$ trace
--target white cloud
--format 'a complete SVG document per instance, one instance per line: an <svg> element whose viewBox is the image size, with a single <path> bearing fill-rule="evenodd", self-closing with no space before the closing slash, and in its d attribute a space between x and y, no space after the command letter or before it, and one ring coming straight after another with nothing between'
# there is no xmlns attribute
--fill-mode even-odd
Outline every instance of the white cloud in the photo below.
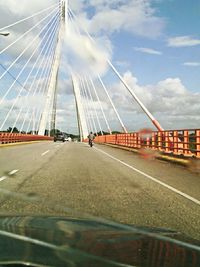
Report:
<svg viewBox="0 0 200 267"><path fill-rule="evenodd" d="M65 79L67 78L61 78L63 79L59 79L58 82L58 95L73 95L73 91L72 82L71 78Z"/></svg>
<svg viewBox="0 0 200 267"><path fill-rule="evenodd" d="M130 63L126 61L120 60L118 61L116 61L115 64L116 65L120 67L122 67L126 68L130 67Z"/></svg>
<svg viewBox="0 0 200 267"><path fill-rule="evenodd" d="M57 3L56 0L52 0L49 4L49 0L39 1L41 0L29 1L24 0L20 1L20 5L14 0L8 0L6 1L0 1L0 28L11 24L17 21L25 18L36 13L45 9L53 4ZM13 57L19 55L22 50L28 46L26 45L32 44L24 56L26 60L29 55L30 56L33 49L37 47L42 38L44 33L36 38L35 43L31 44L33 39L37 35L38 35L41 29L45 26L47 22L54 17L51 15L37 26L30 32L12 46L6 51L5 50L4 55ZM5 38L1 38L0 46L0 50L2 50L13 42L24 33L48 15L54 10L51 9L26 21L11 27L5 31L11 32L9 36Z"/></svg>
<svg viewBox="0 0 200 267"><path fill-rule="evenodd" d="M189 66L194 67L199 67L200 66L200 62L184 62L183 64L184 66L188 66L191 67Z"/></svg>
<svg viewBox="0 0 200 267"><path fill-rule="evenodd" d="M107 61L110 57L109 50L111 50L110 40L103 38L106 44L106 46L99 45L102 41L102 39L98 42L94 43L86 36L82 34L76 32L71 23L66 30L66 34L65 43L68 59L69 64L74 71L81 73L90 73L95 72L103 74L102 73L106 72L107 68Z"/></svg>
<svg viewBox="0 0 200 267"><path fill-rule="evenodd" d="M14 59L13 60L23 52L23 54L20 59L24 60L28 61L27 60L33 53L34 51L33 59L35 60L38 55L41 43L41 38L38 36L33 32L32 32L25 36L24 36L22 40L12 46L6 51L5 50L5 54L12 57ZM3 40L0 44L0 50L2 50L8 46L18 38L20 37L22 33L16 31L10 30L10 34L9 37L3 39ZM38 47L38 50L35 49ZM22 51L26 50L25 51L25 52Z"/></svg>
<svg viewBox="0 0 200 267"><path fill-rule="evenodd" d="M120 30L124 30L134 34L144 36L150 38L154 38L162 34L163 29L165 26L165 19L156 16L156 10L152 6L150 0L145 1L141 0L126 0L121 1L117 0L109 1L97 1L89 0L89 4L95 8L95 12L94 16L90 19L89 31L93 33L98 33L106 31L108 33L119 32Z"/></svg>
<svg viewBox="0 0 200 267"><path fill-rule="evenodd" d="M179 78L168 78L153 85L140 85L136 77L129 71L124 73L123 77L135 93L165 129L196 128L200 121L200 104L199 106L200 93L192 93L185 87ZM109 92L116 106L128 129L129 130L137 130L147 125L151 125L145 114L132 98L127 90L126 90L120 82L109 85ZM75 105L74 98L72 94L72 91L68 92L68 86L70 86L70 80L65 80L62 90L63 90L58 97L57 128L69 132L73 131L77 132ZM112 129L121 129L107 98L100 87L95 83L107 117L111 125ZM13 111L6 126L8 127L13 124L21 106L26 102L23 96ZM42 100L41 96L30 96L27 103L30 103L31 108L41 106L43 100ZM4 115L9 109L13 102L13 100L7 100L4 105L0 118L3 119ZM95 101L95 106L103 124L100 108L97 101ZM93 110L93 105L91 101L89 101L90 110ZM22 124L23 115L20 120ZM40 99L41 103L38 103L38 99ZM104 130L107 128L104 125ZM24 115L25 110L23 112Z"/></svg>
<svg viewBox="0 0 200 267"><path fill-rule="evenodd" d="M172 128L176 129L181 128L190 128L188 127L197 128L197 122L200 122L200 104L199 106L200 93L193 93L188 90L187 89L179 78L168 78L159 82L154 85L147 85L143 86L139 85L136 77L130 72L127 72L122 76L139 98L156 118L161 122L161 124L165 129ZM131 118L134 120L134 113L136 117L144 113L121 84L122 83L113 84L112 89L112 97L117 107L120 108L120 114L126 114L125 118L127 121L131 121ZM139 121L134 124L135 129L139 125ZM128 127L129 129L134 127L129 124Z"/></svg>
<svg viewBox="0 0 200 267"><path fill-rule="evenodd" d="M134 47L134 50L137 51L144 53L156 55L162 55L162 52L154 49L142 47Z"/></svg>
<svg viewBox="0 0 200 267"><path fill-rule="evenodd" d="M178 37L173 37L168 39L168 46L173 47L184 47L200 45L200 39L195 39L190 36L176 36Z"/></svg>

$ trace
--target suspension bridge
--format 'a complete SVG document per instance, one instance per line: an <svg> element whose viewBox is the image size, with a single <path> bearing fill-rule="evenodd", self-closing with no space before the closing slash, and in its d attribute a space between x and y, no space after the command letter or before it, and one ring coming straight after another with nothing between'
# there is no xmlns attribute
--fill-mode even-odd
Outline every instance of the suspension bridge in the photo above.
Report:
<svg viewBox="0 0 200 267"><path fill-rule="evenodd" d="M61 1L38 12L7 25L1 27L0 32L1 37L0 64L0 105L1 109L0 120L0 184L3 189L24 194L34 193L45 198L50 198L57 202L75 209L122 222L138 225L146 225L169 228L186 233L194 238L200 239L199 228L200 222L199 211L200 201L198 164L200 156L200 129L165 130L159 122L147 108L115 67L107 54L101 51L98 56L98 43L80 23L78 18L67 2ZM90 50L89 58L91 65L86 71L82 70L85 66L74 67L70 57L64 68L70 79L75 101L77 126L81 142L53 143L53 136L57 127L58 93L60 63L63 57L68 38L74 38L78 41L82 41L83 49ZM120 113L118 107L110 94L104 73L93 66L98 60L110 70L120 82L132 101L131 105L137 105L144 113L152 125L153 130L149 130L149 125L143 125L143 129L139 131L130 131L126 125L126 120ZM5 201L3 194L0 198L2 204L0 213L21 211L25 213L35 212L35 208L32 204L22 203L18 201ZM191 171L178 165L174 165L167 161L153 160L157 157L170 158L174 161L179 161L187 165L191 163L195 166ZM87 136L90 131L96 134L95 145L92 149L87 146ZM18 28L23 29L23 33L11 37ZM114 118L119 128L114 129L111 122ZM112 119L108 114L107 109L112 110ZM43 209L36 211L44 213Z"/></svg>

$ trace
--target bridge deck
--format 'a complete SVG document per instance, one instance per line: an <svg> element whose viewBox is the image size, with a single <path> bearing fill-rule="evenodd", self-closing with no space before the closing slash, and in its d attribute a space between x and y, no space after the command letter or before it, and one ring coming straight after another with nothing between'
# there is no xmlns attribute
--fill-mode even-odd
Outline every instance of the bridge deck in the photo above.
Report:
<svg viewBox="0 0 200 267"><path fill-rule="evenodd" d="M75 209L77 211L83 212L124 223L130 223L136 225L144 225L174 229L182 232L192 237L200 239L200 176L190 172L185 168L165 162L155 161L146 161L140 158L136 155L130 152L100 145L95 145L94 149L84 144L78 143L60 143L47 142L34 144L9 147L0 149L0 188L25 194L30 193L36 194L44 200L49 199L61 206ZM44 203L38 206L25 200L8 199L1 194L0 200L1 202L0 214L49 214L64 215L63 211L45 207Z"/></svg>

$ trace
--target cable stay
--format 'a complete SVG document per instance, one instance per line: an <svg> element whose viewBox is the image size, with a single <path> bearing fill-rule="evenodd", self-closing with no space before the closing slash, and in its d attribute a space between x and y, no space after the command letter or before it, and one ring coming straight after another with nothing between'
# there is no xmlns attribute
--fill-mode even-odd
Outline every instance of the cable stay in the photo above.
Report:
<svg viewBox="0 0 200 267"><path fill-rule="evenodd" d="M50 42L51 44L51 51L50 49L48 60L47 59L46 64L42 70L38 79L36 82L37 82L37 84L36 89L37 91L39 86L40 80L42 77L46 77L44 83L44 87L40 86L38 93L39 95L41 92L43 87L43 91L42 93L44 97L45 91L46 87L47 89L47 84L50 78L49 77L52 70L52 69L53 68L47 67L52 65L55 54L55 45L54 43L55 41L52 37L52 41L49 41L48 48L46 49L49 50ZM28 112L29 114L29 109L28 109L25 115L23 123L20 129L21 132L24 127L24 125L27 118ZM40 68L38 68L34 81L35 81L38 75ZM47 54L47 50L43 57L44 61L45 60L48 53ZM57 28L56 30L58 30L58 25ZM42 62L41 65L43 64ZM35 92L36 95L36 90Z"/></svg>
<svg viewBox="0 0 200 267"><path fill-rule="evenodd" d="M42 42L44 38L44 35L41 41L40 39L39 45L38 43L37 47L34 50L34 51L22 68L16 78L17 81L23 72L25 68L28 64L40 46L40 45ZM10 86L5 94L0 101L0 105L2 104L6 97L9 93L13 87L15 85L16 81L14 81L11 86ZM43 31L46 27L46 24L40 31L38 35L37 33L37 35L29 45L28 47L29 47L36 41L38 37Z"/></svg>
<svg viewBox="0 0 200 267"><path fill-rule="evenodd" d="M48 48L52 47L54 34L55 34L58 27L59 22L56 22L58 23L54 25L52 31L48 37L42 49L41 50L39 55L33 66L31 71L29 74L28 78L29 78L38 62L45 48L46 48L46 50L44 56L43 56L41 61L38 67L38 68L31 85L27 93L26 97L25 102L27 102L27 100L31 92L33 86L35 86L35 87L35 89L32 95L33 96L35 96L36 90L37 92L38 87L36 87L35 84L35 80L37 79L39 71L45 60L47 55L48 55L50 49ZM17 117L12 128L12 132L14 127L15 127L18 121L23 109L23 107L21 107ZM47 64L48 61L46 61L45 67L42 69L46 69L48 65ZM50 29L51 28L49 28L45 35L46 35L47 35ZM42 77L42 74L41 77L40 76L39 81ZM47 36L44 36L44 37L45 38ZM47 48L46 46L47 44ZM50 40L51 39L53 40Z"/></svg>
<svg viewBox="0 0 200 267"><path fill-rule="evenodd" d="M17 96L14 101L12 106L11 107L4 120L0 127L0 129L1 131L10 114L18 100L19 97L21 97L21 94L23 90L23 88L21 88ZM39 46L40 48L40 44L45 37L43 35L43 37L41 41L38 45L34 50L33 52L21 70L17 77L17 80L23 72L25 68L30 61L33 57L38 49ZM5 98L8 94L14 85L15 84L15 80L10 87L7 92L1 100L0 105L4 100ZM23 85L24 85L24 87L27 82L27 80L26 80ZM40 32L41 32L44 30L42 29ZM36 39L35 37L34 39Z"/></svg>
<svg viewBox="0 0 200 267"><path fill-rule="evenodd" d="M83 78L81 78L83 83L84 92L85 92L86 101L88 106L89 114L92 120L94 132L97 133L97 127L94 119L92 107L91 109L91 102L89 98L87 87L85 82Z"/></svg>
<svg viewBox="0 0 200 267"><path fill-rule="evenodd" d="M13 42L6 47L2 50L0 51L0 55L6 51L12 46L20 40L26 35L34 29L45 20L49 17L53 15L52 14L57 10L57 8L55 9L51 12L45 17L42 19L27 31L20 36Z"/></svg>
<svg viewBox="0 0 200 267"><path fill-rule="evenodd" d="M93 99L91 92L91 89L89 85L89 83L86 77L84 77L85 82L86 82L89 94L89 96L92 102L94 112L95 112L96 119L101 133L102 136L103 134L103 133L99 118L97 112L94 101L94 97Z"/></svg>
<svg viewBox="0 0 200 267"><path fill-rule="evenodd" d="M110 60L107 58L106 60L111 69L112 69L117 76L128 91L134 99L139 105L152 122L156 128L160 131L163 131L163 129L161 125L159 123L145 106L136 95L130 87L119 73ZM77 21L77 25L83 30L91 42L96 45L96 41L94 39L89 33L85 27L79 23L77 18L73 11L68 7L70 13L74 20Z"/></svg>
<svg viewBox="0 0 200 267"><path fill-rule="evenodd" d="M95 132L94 123L93 123L91 119L90 121L91 116L89 110L87 99L86 97L84 85L82 80L79 76L80 85L82 86L80 86L82 99L83 102L84 112L86 116L86 119L89 131L91 131Z"/></svg>
<svg viewBox="0 0 200 267"><path fill-rule="evenodd" d="M46 30L44 29L50 25L48 24L54 20L54 18L57 18L58 14L57 12L54 17L53 15L53 19L52 17L51 19L42 29L35 37L32 42L29 43L28 46L26 46L20 54L12 63L0 77L0 81L6 74L15 64L25 53L32 45L34 41L36 41L38 37L40 37L41 34L43 30ZM36 24L33 28L37 27L41 22L40 20L40 22ZM49 14L47 17L43 19L43 20L49 17ZM1 50L3 51L4 50L5 52L5 49ZM0 54L2 53L4 52L0 52Z"/></svg>
<svg viewBox="0 0 200 267"><path fill-rule="evenodd" d="M0 33L1 32L10 28L21 23L37 16L42 14L47 11L53 8L59 4L54 4L52 5L51 6L40 11L35 13L32 15L20 20L16 21L16 22L6 26L0 29Z"/></svg>
<svg viewBox="0 0 200 267"><path fill-rule="evenodd" d="M122 121L122 120L112 100L108 92L106 87L105 86L105 85L102 80L99 74L98 75L98 79L101 85L104 90L104 91L106 94L113 109L122 128L125 133L127 133L127 130L123 122Z"/></svg>
<svg viewBox="0 0 200 267"><path fill-rule="evenodd" d="M42 94L42 99L44 99L48 92L48 87L50 83L53 71L53 68L48 69L50 70L46 69L45 77L46 76L47 78L44 84L43 90L40 90L41 96ZM39 110L38 108L37 116L36 116L38 119L38 123L36 129L38 133L39 131L39 127L41 119L43 107L45 103L41 104L41 106ZM55 49L52 49L51 56L50 54L48 65L51 66L52 66L55 59Z"/></svg>
<svg viewBox="0 0 200 267"><path fill-rule="evenodd" d="M104 119L108 130L111 135L112 133L112 132L107 119L104 112L102 104L97 93L97 91L93 81L90 76L89 79L95 94L99 105Z"/></svg>

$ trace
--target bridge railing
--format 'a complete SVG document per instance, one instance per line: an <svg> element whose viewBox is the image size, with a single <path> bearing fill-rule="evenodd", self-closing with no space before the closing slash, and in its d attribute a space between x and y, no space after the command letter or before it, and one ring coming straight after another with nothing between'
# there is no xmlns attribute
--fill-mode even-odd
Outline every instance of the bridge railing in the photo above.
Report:
<svg viewBox="0 0 200 267"><path fill-rule="evenodd" d="M39 141L48 140L52 140L52 137L36 135L29 134L11 133L0 133L0 144L6 144L11 143L24 142Z"/></svg>
<svg viewBox="0 0 200 267"><path fill-rule="evenodd" d="M105 143L137 149L149 149L158 151L166 153L170 153L176 155L181 155L200 158L200 129L185 129L183 130L173 130L159 131L161 132L156 131L144 130L139 132L135 132L126 134L117 134L98 136L94 139L96 143Z"/></svg>

